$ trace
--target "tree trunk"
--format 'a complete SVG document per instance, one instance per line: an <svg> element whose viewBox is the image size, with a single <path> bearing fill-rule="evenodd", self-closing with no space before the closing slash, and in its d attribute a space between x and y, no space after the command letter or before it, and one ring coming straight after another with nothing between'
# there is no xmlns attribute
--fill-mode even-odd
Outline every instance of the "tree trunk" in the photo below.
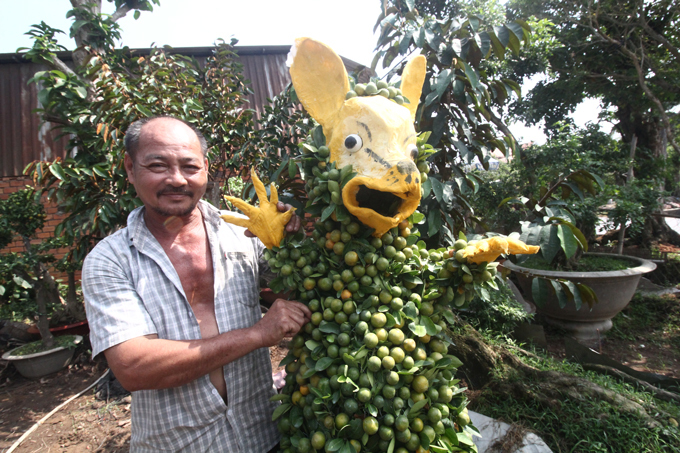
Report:
<svg viewBox="0 0 680 453"><path fill-rule="evenodd" d="M54 338L49 329L49 320L47 314L47 300L49 300L49 292L41 275L36 282L36 297L39 313L38 312L37 326L41 335L44 347L48 349L54 347Z"/></svg>
<svg viewBox="0 0 680 453"><path fill-rule="evenodd" d="M558 411L563 401L568 399L582 402L586 404L591 400L601 400L619 408L620 411L641 417L648 427L658 427L658 422L646 412L641 404L604 388L588 380L568 374L554 371L543 371L526 364L507 348L490 344L471 326L458 318L453 330L448 332L453 342L448 352L461 360L464 365L458 369L459 377L464 379L470 390L485 390L486 394L490 393L501 399L511 398L539 404L554 411ZM512 347L521 354L536 357L533 353Z"/></svg>
<svg viewBox="0 0 680 453"><path fill-rule="evenodd" d="M75 272L70 270L67 274L68 282L68 289L66 301L66 306L68 314L75 320L80 321L85 320L85 313L82 304L78 302L76 291L76 285Z"/></svg>
<svg viewBox="0 0 680 453"><path fill-rule="evenodd" d="M85 63L86 63L91 53L84 47L94 45L90 41L90 34L91 30L89 25L84 25L78 29L74 37L77 47L72 53L73 60L77 68ZM94 14L99 14L101 10L101 0L71 0L71 3L74 9L83 8L87 9ZM75 16L76 20L83 20L87 19L83 15L76 11ZM95 47L93 50L97 50Z"/></svg>

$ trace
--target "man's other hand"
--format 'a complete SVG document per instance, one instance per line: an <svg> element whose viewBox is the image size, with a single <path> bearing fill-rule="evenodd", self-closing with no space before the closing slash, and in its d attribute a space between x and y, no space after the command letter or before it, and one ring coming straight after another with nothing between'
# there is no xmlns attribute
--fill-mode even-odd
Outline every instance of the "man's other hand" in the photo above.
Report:
<svg viewBox="0 0 680 453"><path fill-rule="evenodd" d="M277 345L284 337L297 334L302 327L311 320L311 312L307 306L299 302L281 299L277 299L271 307L258 323L253 326L260 338L262 347L268 347Z"/></svg>
<svg viewBox="0 0 680 453"><path fill-rule="evenodd" d="M295 234L300 230L301 226L301 219L297 214L293 214L288 222L285 227L286 234ZM286 212L294 208L293 206L279 201L277 204L277 208L279 212ZM248 237L257 237L250 230L246 230L244 234Z"/></svg>
<svg viewBox="0 0 680 453"><path fill-rule="evenodd" d="M295 213L290 219L286 225L286 232L289 234L293 234L297 233L300 229L301 225L301 218ZM277 209L281 212L286 212L294 208L292 205L284 203L280 201L277 204Z"/></svg>

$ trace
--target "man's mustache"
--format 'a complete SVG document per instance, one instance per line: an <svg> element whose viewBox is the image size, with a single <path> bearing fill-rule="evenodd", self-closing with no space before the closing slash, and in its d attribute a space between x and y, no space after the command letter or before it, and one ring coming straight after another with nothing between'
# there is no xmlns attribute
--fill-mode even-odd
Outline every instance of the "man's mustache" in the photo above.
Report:
<svg viewBox="0 0 680 453"><path fill-rule="evenodd" d="M168 194L178 194L185 195L191 197L195 196L194 195L192 191L182 188L168 187L158 192L157 191L157 196L161 197L160 196Z"/></svg>

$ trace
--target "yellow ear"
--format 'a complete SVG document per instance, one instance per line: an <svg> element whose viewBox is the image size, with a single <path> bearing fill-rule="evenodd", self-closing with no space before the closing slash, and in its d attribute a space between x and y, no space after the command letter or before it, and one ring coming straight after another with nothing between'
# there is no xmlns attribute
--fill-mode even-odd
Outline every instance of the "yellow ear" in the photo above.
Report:
<svg viewBox="0 0 680 453"><path fill-rule="evenodd" d="M405 67L402 73L401 91L409 100L411 104L404 104L410 111L412 119L415 119L416 112L419 102L423 85L425 78L427 66L425 56L419 55L409 61Z"/></svg>
<svg viewBox="0 0 680 453"><path fill-rule="evenodd" d="M341 58L329 47L319 42L309 38L298 38L295 43L294 55L290 70L293 85L299 99L309 114L323 126L331 128L335 116L342 105L350 88L347 74Z"/></svg>

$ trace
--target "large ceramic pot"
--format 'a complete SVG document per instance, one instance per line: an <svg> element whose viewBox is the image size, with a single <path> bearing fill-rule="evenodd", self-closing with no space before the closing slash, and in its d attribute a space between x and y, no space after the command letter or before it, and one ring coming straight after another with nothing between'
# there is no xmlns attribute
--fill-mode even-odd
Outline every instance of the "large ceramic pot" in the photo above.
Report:
<svg viewBox="0 0 680 453"><path fill-rule="evenodd" d="M3 354L2 359L13 363L21 375L27 378L36 379L59 371L69 365L75 352L75 348L70 348L58 347L47 351L25 355L13 355L14 351L19 348L12 349ZM76 335L73 343L78 344L82 341L82 336Z"/></svg>
<svg viewBox="0 0 680 453"><path fill-rule="evenodd" d="M576 339L586 342L593 342L599 340L601 334L612 328L612 318L627 306L634 295L640 279L643 274L653 271L657 267L653 262L637 257L598 253L592 253L587 255L604 256L614 258L622 258L635 263L631 268L616 271L584 272L547 271L527 268L507 261L503 262L504 267L514 272L525 297L536 305L537 312L545 315L547 322L565 329L571 333ZM585 302L577 311L574 301L568 301L565 307L561 308L554 294L550 294L546 301L533 301L531 287L533 277L543 277L555 279L562 279L589 286L597 296L598 301L591 309Z"/></svg>

